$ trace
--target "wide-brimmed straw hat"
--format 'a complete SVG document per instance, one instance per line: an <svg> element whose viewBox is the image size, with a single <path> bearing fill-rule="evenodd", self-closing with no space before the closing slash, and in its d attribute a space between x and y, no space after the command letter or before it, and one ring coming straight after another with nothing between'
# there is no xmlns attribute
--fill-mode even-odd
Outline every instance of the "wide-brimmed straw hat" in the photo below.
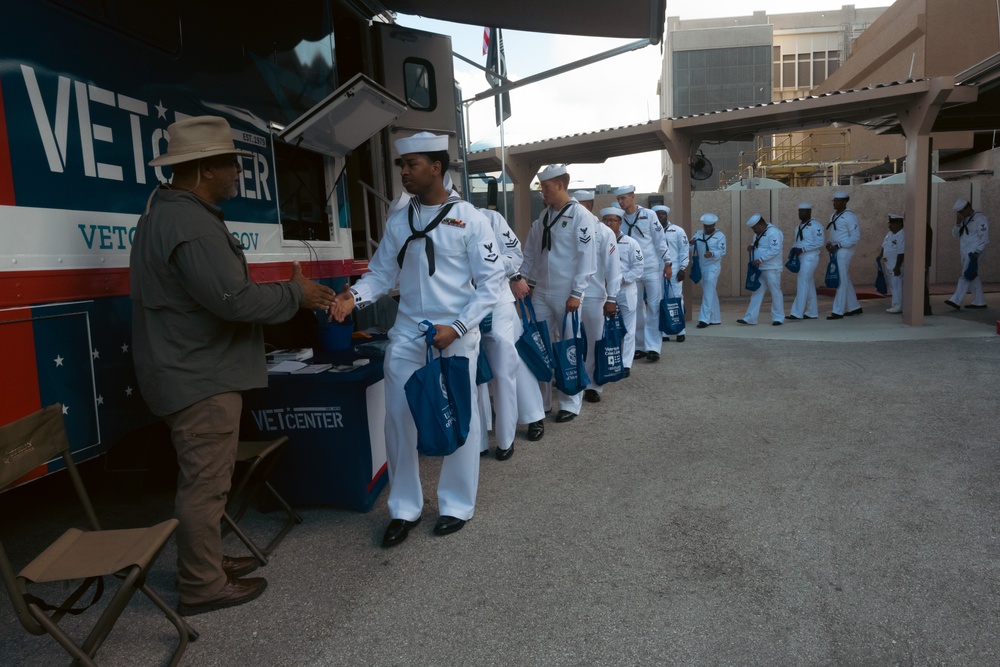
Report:
<svg viewBox="0 0 1000 667"><path fill-rule="evenodd" d="M231 128L224 118L213 116L198 116L175 122L168 127L169 141L167 152L148 162L149 166L157 166L172 165L220 155L230 154L246 156L253 156L252 152L236 149L233 141Z"/></svg>

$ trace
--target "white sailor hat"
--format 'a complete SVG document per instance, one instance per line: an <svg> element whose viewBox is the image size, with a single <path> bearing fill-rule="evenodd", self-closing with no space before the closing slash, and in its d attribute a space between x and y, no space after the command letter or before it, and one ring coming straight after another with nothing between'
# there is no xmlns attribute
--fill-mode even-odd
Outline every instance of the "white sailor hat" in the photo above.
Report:
<svg viewBox="0 0 1000 667"><path fill-rule="evenodd" d="M904 220L904 216L899 214L891 213L887 215L890 222L891 222L895 220L902 221Z"/></svg>
<svg viewBox="0 0 1000 667"><path fill-rule="evenodd" d="M573 196L578 202L589 201L594 201L594 192L587 190L579 190L574 192L573 191Z"/></svg>
<svg viewBox="0 0 1000 667"><path fill-rule="evenodd" d="M811 203L803 202L798 204L798 210L812 210L813 207Z"/></svg>
<svg viewBox="0 0 1000 667"><path fill-rule="evenodd" d="M625 185L617 188L614 192L615 195L618 196L635 192L635 185Z"/></svg>
<svg viewBox="0 0 1000 667"><path fill-rule="evenodd" d="M670 208L664 205L654 205L651 210L656 211L662 211L668 214L670 213Z"/></svg>
<svg viewBox="0 0 1000 667"><path fill-rule="evenodd" d="M611 206L604 208L600 211L602 218L607 215L611 215L623 218L625 214L624 210L620 208Z"/></svg>
<svg viewBox="0 0 1000 667"><path fill-rule="evenodd" d="M761 222L765 220L762 217L759 213L755 213L747 220L746 225L752 227Z"/></svg>
<svg viewBox="0 0 1000 667"><path fill-rule="evenodd" d="M555 165L551 165L542 170L538 175L539 181L545 181L568 173L565 165L559 164Z"/></svg>
<svg viewBox="0 0 1000 667"><path fill-rule="evenodd" d="M436 135L429 132L421 132L409 137L398 139L394 143L397 152L400 156L412 153L430 153L448 150L448 136L444 135Z"/></svg>
<svg viewBox="0 0 1000 667"><path fill-rule="evenodd" d="M845 200L850 198L848 192L844 190L838 190L833 193L833 199L845 199Z"/></svg>
<svg viewBox="0 0 1000 667"><path fill-rule="evenodd" d="M715 225L718 221L718 215L711 213L707 213L700 216L700 221L705 225Z"/></svg>
<svg viewBox="0 0 1000 667"><path fill-rule="evenodd" d="M969 201L962 198L958 198L955 202L953 206L953 211L958 212L962 211L965 207L969 205Z"/></svg>

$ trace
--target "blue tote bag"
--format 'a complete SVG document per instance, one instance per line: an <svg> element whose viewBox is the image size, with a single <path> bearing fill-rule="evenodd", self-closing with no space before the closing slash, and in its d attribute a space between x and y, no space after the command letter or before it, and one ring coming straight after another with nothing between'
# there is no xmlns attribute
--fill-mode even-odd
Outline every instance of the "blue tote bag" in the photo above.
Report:
<svg viewBox="0 0 1000 667"><path fill-rule="evenodd" d="M670 281L664 279L664 290L665 296L661 301L659 317L659 330L666 335L677 335L685 329L685 315L681 301L681 297L673 297Z"/></svg>
<svg viewBox="0 0 1000 667"><path fill-rule="evenodd" d="M698 284L702 278L702 272L700 264L700 256L699 256L697 243L698 239L695 239L694 250L689 277L694 284Z"/></svg>
<svg viewBox="0 0 1000 667"><path fill-rule="evenodd" d="M476 386L485 384L493 380L494 376L486 354L484 346L481 340L477 362L476 377Z"/></svg>
<svg viewBox="0 0 1000 667"><path fill-rule="evenodd" d="M548 327L546 322L537 322L530 296L526 296L523 300L517 301L523 327L523 332L520 338L516 341L515 346L520 356L534 376L541 382L552 382L554 365Z"/></svg>
<svg viewBox="0 0 1000 667"><path fill-rule="evenodd" d="M595 382L599 385L617 381L624 377L623 355L622 350L624 325L621 321L621 315L617 313L613 317L605 318L602 338L595 342Z"/></svg>
<svg viewBox="0 0 1000 667"><path fill-rule="evenodd" d="M745 289L752 292L760 288L761 285L760 280L761 272L759 268L753 265L753 255L752 251L749 255L745 285Z"/></svg>
<svg viewBox="0 0 1000 667"><path fill-rule="evenodd" d="M471 384L469 380L469 359L461 356L434 356L432 344L435 328L426 320L422 324L429 327L427 333L427 363L412 374L403 387L418 435L417 451L430 456L447 456L465 444L469 434L473 405Z"/></svg>
<svg viewBox="0 0 1000 667"><path fill-rule="evenodd" d="M978 258L973 253L969 253L970 261L962 276L968 281L974 281L978 276Z"/></svg>
<svg viewBox="0 0 1000 667"><path fill-rule="evenodd" d="M584 361L586 348L585 339L581 332L578 312L564 314L563 322L563 332L565 336L567 318L571 318L572 330L572 335L552 345L553 357L555 364L555 379L557 388L564 394L569 396L577 394L584 390L591 381L584 367Z"/></svg>
<svg viewBox="0 0 1000 667"><path fill-rule="evenodd" d="M881 258L876 258L877 276L876 275L875 286L876 290L879 294L886 295L888 294L888 288L885 274L882 265Z"/></svg>
<svg viewBox="0 0 1000 667"><path fill-rule="evenodd" d="M800 256L794 253L795 248L791 248L789 252L788 260L785 264L785 268L794 273L798 273L801 267Z"/></svg>
<svg viewBox="0 0 1000 667"><path fill-rule="evenodd" d="M832 289L837 289L840 284L839 266L837 260L837 253L833 251L830 255L830 261L827 268L825 276L825 287Z"/></svg>

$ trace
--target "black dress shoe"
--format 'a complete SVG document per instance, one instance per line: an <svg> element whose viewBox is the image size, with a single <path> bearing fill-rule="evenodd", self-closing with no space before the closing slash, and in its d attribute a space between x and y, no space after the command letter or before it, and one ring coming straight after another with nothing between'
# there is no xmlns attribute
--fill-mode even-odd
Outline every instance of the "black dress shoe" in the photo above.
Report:
<svg viewBox="0 0 1000 667"><path fill-rule="evenodd" d="M629 378L630 376L630 368L624 368L624 378Z"/></svg>
<svg viewBox="0 0 1000 667"><path fill-rule="evenodd" d="M782 322L778 321L773 321L772 324L772 326L781 326L782 324Z"/></svg>
<svg viewBox="0 0 1000 667"><path fill-rule="evenodd" d="M487 449L480 451L480 456L483 457L487 456L489 454L489 450Z"/></svg>
<svg viewBox="0 0 1000 667"><path fill-rule="evenodd" d="M592 403L596 403L601 401L601 397L599 393L595 390L589 389L584 390L584 399L588 402Z"/></svg>
<svg viewBox="0 0 1000 667"><path fill-rule="evenodd" d="M854 316L862 314L863 311L862 308L858 308L847 312L846 311L845 316Z"/></svg>
<svg viewBox="0 0 1000 667"><path fill-rule="evenodd" d="M499 447L496 448L496 459L500 461L505 461L509 459L513 455L514 451L513 442L510 447L506 449L503 449Z"/></svg>
<svg viewBox="0 0 1000 667"><path fill-rule="evenodd" d="M566 410L560 410L557 414L555 418L555 422L563 423L571 421L576 418L576 414Z"/></svg>
<svg viewBox="0 0 1000 667"><path fill-rule="evenodd" d="M681 343L679 342L684 342L686 339L686 335L678 335L676 338L676 342Z"/></svg>
<svg viewBox="0 0 1000 667"><path fill-rule="evenodd" d="M969 304L964 307L967 309L985 309L988 307L986 304L978 305L973 304Z"/></svg>
<svg viewBox="0 0 1000 667"><path fill-rule="evenodd" d="M648 362L657 362L660 358L660 354L654 351L649 351L646 356Z"/></svg>
<svg viewBox="0 0 1000 667"><path fill-rule="evenodd" d="M419 517L414 521L409 521L401 519L395 519L391 520L384 534L382 542L382 547L389 547L397 545L406 539L411 528L419 524L421 520Z"/></svg>
<svg viewBox="0 0 1000 667"><path fill-rule="evenodd" d="M539 421L528 424L528 430L527 437L529 441L539 441L544 435L544 422L540 419Z"/></svg>
<svg viewBox="0 0 1000 667"><path fill-rule="evenodd" d="M259 567L259 562L256 557L251 556L245 557L235 557L223 556L222 563L222 568L226 574L235 577L241 577L254 571Z"/></svg>
<svg viewBox="0 0 1000 667"><path fill-rule="evenodd" d="M957 310L961 310L961 305L957 304L950 300L946 300L944 303L949 306Z"/></svg>
<svg viewBox="0 0 1000 667"><path fill-rule="evenodd" d="M803 319L808 320L815 320L819 318L815 317L809 316L804 314Z"/></svg>
<svg viewBox="0 0 1000 667"><path fill-rule="evenodd" d="M737 322L738 323L746 325L750 324L744 319L738 319Z"/></svg>
<svg viewBox="0 0 1000 667"><path fill-rule="evenodd" d="M640 350L636 350L634 354L634 359L642 359L646 357L648 352Z"/></svg>
<svg viewBox="0 0 1000 667"><path fill-rule="evenodd" d="M803 319L793 315L789 315L785 318L791 320L796 320Z"/></svg>
<svg viewBox="0 0 1000 667"><path fill-rule="evenodd" d="M697 328L699 329L706 328L710 325L709 324L705 322L699 322L696 327Z"/></svg>
<svg viewBox="0 0 1000 667"><path fill-rule="evenodd" d="M663 336L662 339L663 342L668 342L670 341L670 337L668 336Z"/></svg>
<svg viewBox="0 0 1000 667"><path fill-rule="evenodd" d="M826 320L836 320L843 319L844 315L833 313L831 315L827 316Z"/></svg>
<svg viewBox="0 0 1000 667"><path fill-rule="evenodd" d="M439 517L439 518L434 527L434 533L438 535L447 535L461 530L464 526L466 521L451 516L443 515Z"/></svg>

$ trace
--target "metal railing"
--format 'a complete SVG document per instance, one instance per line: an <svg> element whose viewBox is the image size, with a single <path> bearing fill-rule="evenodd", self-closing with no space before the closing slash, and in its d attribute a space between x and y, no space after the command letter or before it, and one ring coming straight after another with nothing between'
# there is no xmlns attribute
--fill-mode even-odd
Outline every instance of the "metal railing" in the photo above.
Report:
<svg viewBox="0 0 1000 667"><path fill-rule="evenodd" d="M363 200L364 204L365 246L366 259L370 260L379 245L379 241L384 234L386 217L391 201L364 181L360 180L358 182L365 194ZM372 229L373 212L378 235L378 240L373 236ZM375 206L373 211L369 201L374 200L375 204L381 204L381 206Z"/></svg>

